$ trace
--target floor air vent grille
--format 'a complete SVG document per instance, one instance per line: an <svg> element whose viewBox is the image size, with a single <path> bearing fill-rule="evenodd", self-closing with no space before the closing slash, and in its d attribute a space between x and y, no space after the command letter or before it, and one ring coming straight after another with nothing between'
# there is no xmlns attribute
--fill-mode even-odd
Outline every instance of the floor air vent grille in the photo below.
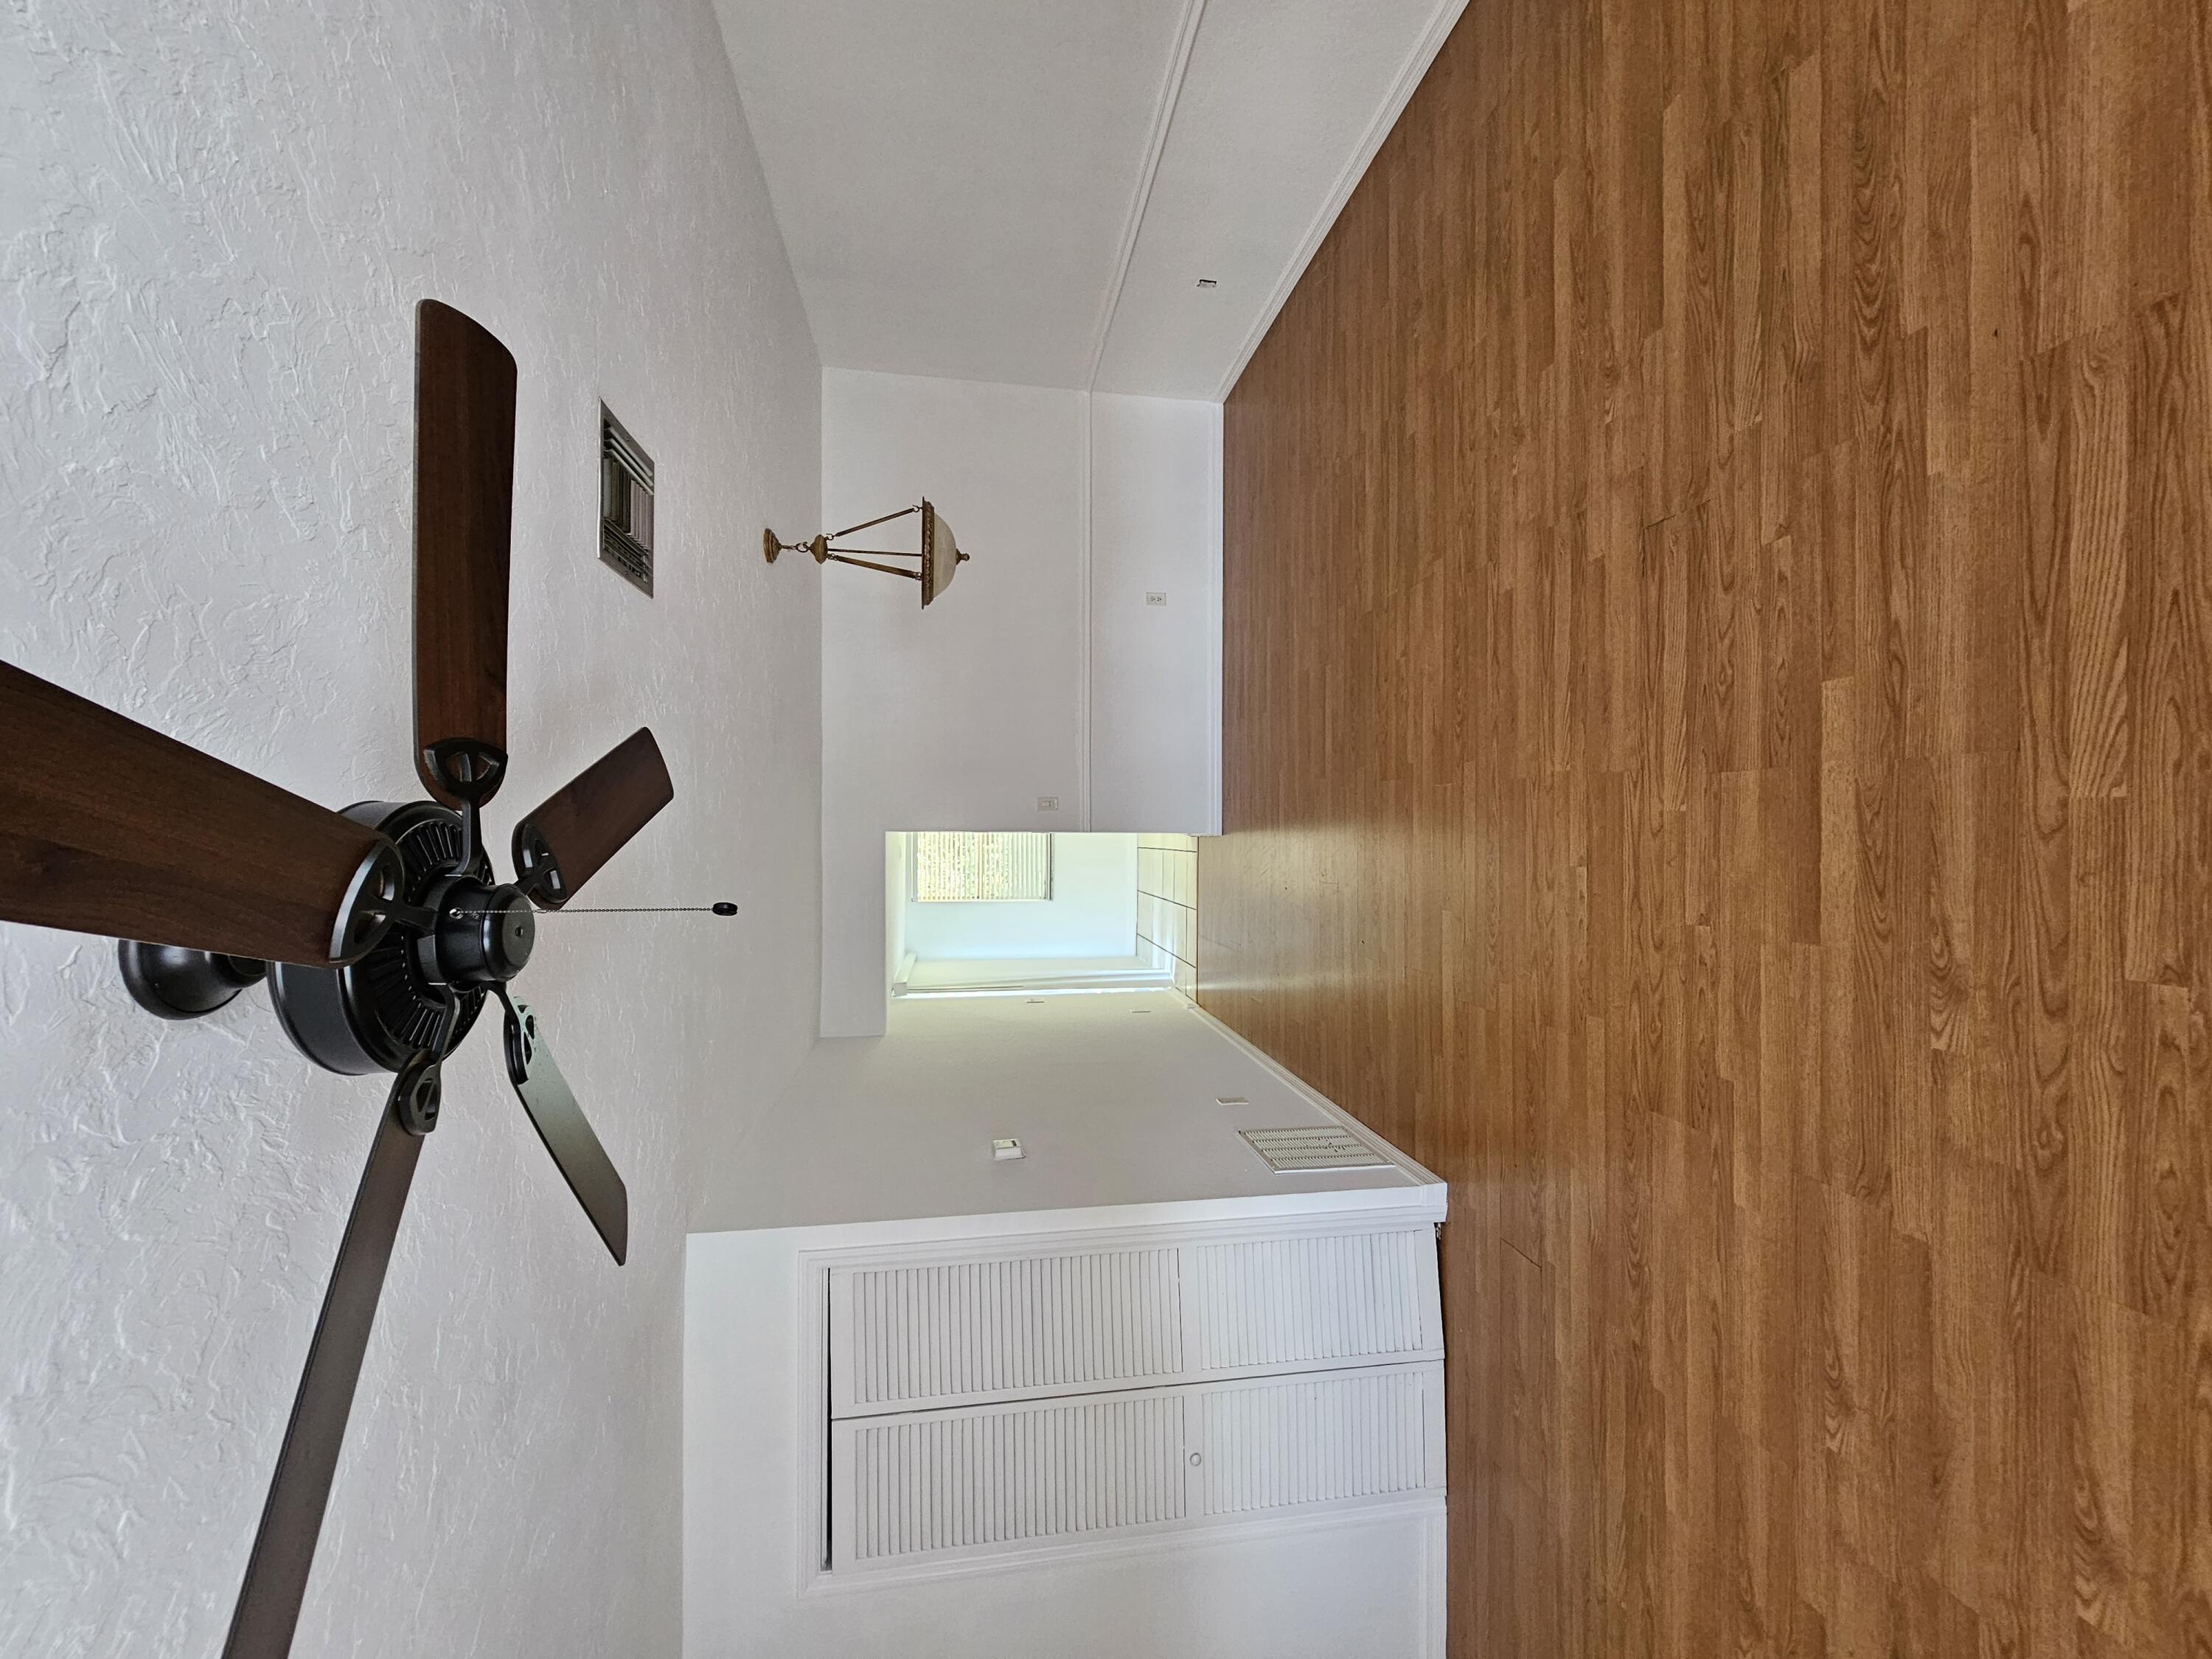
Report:
<svg viewBox="0 0 2212 1659"><path fill-rule="evenodd" d="M1384 1166L1389 1162L1356 1135L1343 1128L1327 1127L1302 1127L1239 1131L1254 1150L1279 1174Z"/></svg>

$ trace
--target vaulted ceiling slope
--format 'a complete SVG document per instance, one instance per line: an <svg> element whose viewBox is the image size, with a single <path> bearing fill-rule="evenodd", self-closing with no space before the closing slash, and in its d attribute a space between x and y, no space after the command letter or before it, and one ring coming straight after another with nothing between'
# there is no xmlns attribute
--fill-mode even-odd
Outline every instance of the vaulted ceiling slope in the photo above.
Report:
<svg viewBox="0 0 2212 1659"><path fill-rule="evenodd" d="M1438 47L1465 0L715 0L739 91L822 356L829 366L1205 399L1224 394Z"/></svg>

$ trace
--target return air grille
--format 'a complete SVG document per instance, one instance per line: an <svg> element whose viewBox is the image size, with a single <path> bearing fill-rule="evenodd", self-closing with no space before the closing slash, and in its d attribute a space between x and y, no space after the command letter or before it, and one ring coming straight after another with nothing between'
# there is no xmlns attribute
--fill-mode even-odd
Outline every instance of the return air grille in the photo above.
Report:
<svg viewBox="0 0 2212 1659"><path fill-rule="evenodd" d="M602 423L600 559L648 596L653 592L654 504L655 468L653 460L603 404Z"/></svg>

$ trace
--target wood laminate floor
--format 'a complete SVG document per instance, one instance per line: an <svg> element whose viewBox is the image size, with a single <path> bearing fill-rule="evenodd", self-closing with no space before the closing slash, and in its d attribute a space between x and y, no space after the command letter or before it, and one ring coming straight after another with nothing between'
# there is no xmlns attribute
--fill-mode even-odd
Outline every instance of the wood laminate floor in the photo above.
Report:
<svg viewBox="0 0 2212 1659"><path fill-rule="evenodd" d="M1201 1002L1455 1183L1445 1254L1451 1358L1453 1651L1485 1659L1656 1654L2171 1656L2212 1653L2212 9L2197 0L1475 0L1226 406L1226 836L1200 853Z"/></svg>

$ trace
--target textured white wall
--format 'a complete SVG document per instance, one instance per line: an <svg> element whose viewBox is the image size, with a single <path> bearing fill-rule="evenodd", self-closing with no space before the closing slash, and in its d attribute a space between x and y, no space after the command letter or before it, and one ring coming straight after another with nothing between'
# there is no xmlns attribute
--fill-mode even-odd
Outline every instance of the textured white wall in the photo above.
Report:
<svg viewBox="0 0 2212 1659"><path fill-rule="evenodd" d="M828 369L823 374L823 528L860 522L929 494L973 556L946 594L922 613L914 584L848 566L800 567L823 586L823 1036L882 1032L889 988L883 973L888 921L882 872L885 832L906 830L1074 830L1082 826L1084 394L1069 391ZM865 533L856 544L888 549L918 546L913 520ZM1039 812L1039 797L1058 799L1057 812Z"/></svg>
<svg viewBox="0 0 2212 1659"><path fill-rule="evenodd" d="M1220 830L1221 644L1221 405L1155 398L1100 394L1091 397L1091 826L1101 830L1208 834ZM1165 595L1164 606L1146 603L1153 592Z"/></svg>
<svg viewBox="0 0 2212 1659"><path fill-rule="evenodd" d="M412 302L434 294L477 315L520 362L511 782L490 815L497 848L519 812L641 720L655 726L677 780L678 800L592 888L601 903L733 896L743 917L551 921L522 987L631 1188L632 1261L611 1266L513 1101L489 1030L448 1068L446 1121L427 1147L368 1363L297 1648L301 1655L672 1655L678 1650L680 1247L714 1158L795 1073L815 1029L819 847L817 573L759 562L759 525L813 526L819 492L817 362L706 1L21 0L0 10L0 655L328 804L414 792L408 757ZM293 1054L258 992L200 1024L163 1026L126 1003L105 941L0 926L0 1653L58 1656L208 1654L219 1645L338 1233L380 1101L378 1083L322 1074ZM647 603L595 562L596 413L603 394L660 463L660 596Z"/></svg>
<svg viewBox="0 0 2212 1659"><path fill-rule="evenodd" d="M842 566L823 569L823 1036L880 1035L888 1006L886 895L879 874L884 832L908 830L1213 831L1219 818L1219 409L1212 404L830 368L822 376L824 527L858 522L929 493L974 556L948 593L922 615L910 584ZM890 549L916 545L909 520L866 534L860 544ZM1168 608L1146 607L1147 589L1169 592ZM1057 811L1039 812L1038 798L1057 799Z"/></svg>

